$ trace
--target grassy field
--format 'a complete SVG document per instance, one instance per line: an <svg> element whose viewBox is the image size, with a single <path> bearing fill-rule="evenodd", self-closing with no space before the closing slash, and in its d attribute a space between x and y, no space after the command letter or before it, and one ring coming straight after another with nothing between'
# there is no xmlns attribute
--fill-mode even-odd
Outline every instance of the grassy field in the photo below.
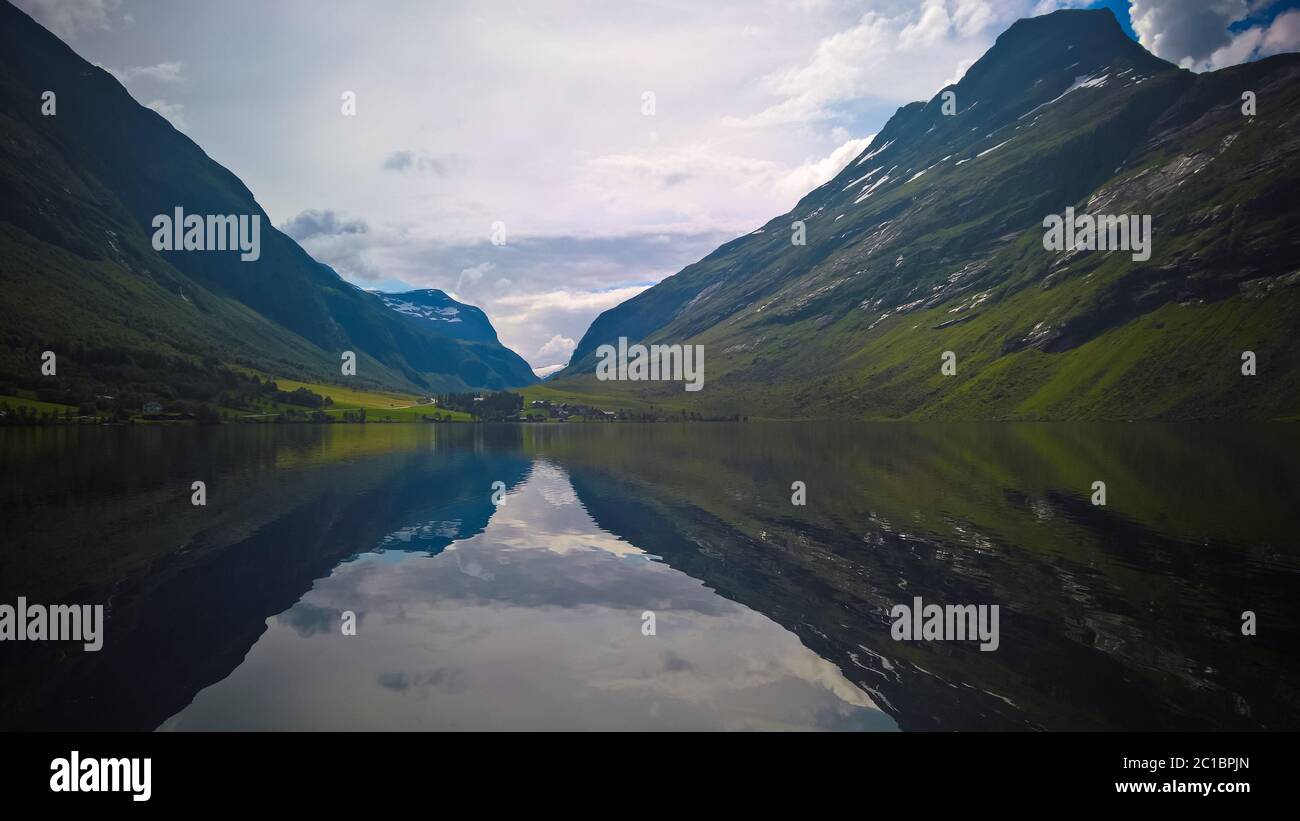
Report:
<svg viewBox="0 0 1300 821"><path fill-rule="evenodd" d="M586 405L609 411L625 410L637 413L651 411L667 414L676 413L690 405L686 400L676 401L672 398L637 394L639 386L632 383L599 383L593 378L585 381L570 380L561 386L552 387L545 383L514 389L514 392L522 394L525 400L525 412L528 412L530 403L536 400L545 400L555 404L565 403ZM590 385L591 391L585 390Z"/></svg>
<svg viewBox="0 0 1300 821"><path fill-rule="evenodd" d="M305 382L275 377L274 380L282 391L291 392L300 388L304 388L312 392L332 399L336 407L349 409L398 409L414 406L421 397L411 394L382 391L370 391L322 383Z"/></svg>
<svg viewBox="0 0 1300 821"><path fill-rule="evenodd" d="M446 410L430 404L418 405L418 395L383 391L367 391L321 383L302 382L288 379L275 378L280 390L290 392L302 388L331 399L334 405L324 410L335 419L341 419L344 412L354 412L364 408L370 421L389 419L396 421L418 421L423 417L434 415L450 416L453 421L472 421L473 416L460 411Z"/></svg>
<svg viewBox="0 0 1300 821"><path fill-rule="evenodd" d="M45 402L21 396L0 396L0 404L6 404L13 409L24 407L28 408L38 413L43 412L57 413L62 416L68 409L75 415L78 411L77 407L61 404Z"/></svg>

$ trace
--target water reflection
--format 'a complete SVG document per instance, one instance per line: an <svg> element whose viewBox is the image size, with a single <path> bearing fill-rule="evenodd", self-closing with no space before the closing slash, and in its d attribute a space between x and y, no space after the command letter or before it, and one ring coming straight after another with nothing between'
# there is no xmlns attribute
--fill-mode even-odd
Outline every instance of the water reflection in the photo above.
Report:
<svg viewBox="0 0 1300 821"><path fill-rule="evenodd" d="M894 726L865 693L770 619L711 591L697 580L657 561L636 546L599 528L580 504L563 468L539 458L480 532L426 553L420 536L438 531L437 525L424 524L382 537L375 549L338 566L291 608L277 617L230 677L198 694L192 705L164 724L164 729L315 729L610 729L882 729ZM348 609L359 616L357 636L342 635L338 614ZM655 636L642 635L643 612L655 614Z"/></svg>
<svg viewBox="0 0 1300 821"><path fill-rule="evenodd" d="M2 431L0 493L8 527L0 561L0 601L102 601L110 605L104 651L92 655L49 644L0 643L0 726L8 728L550 728L1151 729L1300 727L1298 509L1300 434L1291 426L1224 428L1157 426L756 425L407 426ZM1002 607L1000 650L981 654L973 643L899 643L889 638L888 609L917 595L938 603L996 603ZM209 508L190 508L187 487L195 477L209 481ZM1258 614L1259 636L1240 635L1241 611ZM343 610L359 614L358 636L340 634ZM1108 506L1089 504L1090 485L1107 481ZM808 484L807 506L789 502L794 480ZM645 610L655 611L657 636L640 633ZM504 506L490 503L496 481L508 488Z"/></svg>

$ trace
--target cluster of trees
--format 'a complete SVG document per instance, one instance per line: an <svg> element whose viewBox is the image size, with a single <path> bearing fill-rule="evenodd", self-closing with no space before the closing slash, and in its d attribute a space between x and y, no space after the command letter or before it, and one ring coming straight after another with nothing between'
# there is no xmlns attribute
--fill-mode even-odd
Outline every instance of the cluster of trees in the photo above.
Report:
<svg viewBox="0 0 1300 821"><path fill-rule="evenodd" d="M332 399L317 394L302 386L291 392L275 389L273 395L273 401L307 408L320 409L333 404ZM263 383L276 388L274 382Z"/></svg>
<svg viewBox="0 0 1300 821"><path fill-rule="evenodd" d="M309 413L293 409L288 409L274 416L271 421L279 423L300 422L327 423L364 424L368 421L375 422L382 422L393 421L391 415L385 415L381 417L368 416L366 409L360 409L353 411L343 411L340 417L336 418L322 410L316 410ZM451 414L438 413L434 412L417 417L420 422L449 422L453 421Z"/></svg>
<svg viewBox="0 0 1300 821"><path fill-rule="evenodd" d="M0 396L28 396L44 402L74 407L77 413L50 413L46 422L67 421L72 415L122 421L144 413L146 406L159 405L162 415L214 423L221 420L220 407L256 412L273 403L322 411L331 401L302 387L292 391L281 391L274 381L228 367L213 358L197 361L145 350L130 350L108 347L89 347L82 343L50 344L57 358L55 375L41 373L42 351L34 349L17 350L1 345L0 358ZM6 415L6 424L40 424L41 415L19 414L16 408Z"/></svg>
<svg viewBox="0 0 1300 821"><path fill-rule="evenodd" d="M492 392L488 393L453 393L441 394L436 397L438 406L444 409L462 411L484 421L493 421L517 418L523 407L524 399L522 395L509 392Z"/></svg>
<svg viewBox="0 0 1300 821"><path fill-rule="evenodd" d="M432 423L437 423L450 422L454 421L453 417L449 414L435 413L422 415L418 418L421 422Z"/></svg>
<svg viewBox="0 0 1300 821"><path fill-rule="evenodd" d="M119 422L129 420L133 415L121 408L102 414L92 403L75 409L70 407L63 410L40 410L24 405L10 406L9 402L0 399L0 425L12 426ZM218 424L221 420L221 413L214 407L200 403L170 403L162 414L167 418L176 419L194 420L202 424Z"/></svg>
<svg viewBox="0 0 1300 821"><path fill-rule="evenodd" d="M748 421L748 416L743 416L738 414L711 416L706 416L696 412L687 412L684 408L680 413L681 421L720 422L731 422ZM671 415L664 418L671 421L673 418Z"/></svg>

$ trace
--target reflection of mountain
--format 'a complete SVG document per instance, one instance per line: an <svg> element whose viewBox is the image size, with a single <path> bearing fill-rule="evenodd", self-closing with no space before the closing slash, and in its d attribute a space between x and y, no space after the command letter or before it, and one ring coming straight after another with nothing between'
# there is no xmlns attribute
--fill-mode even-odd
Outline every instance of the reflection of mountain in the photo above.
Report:
<svg viewBox="0 0 1300 821"><path fill-rule="evenodd" d="M763 614L720 596L693 577L651 559L639 547L599 529L577 499L563 467L539 458L479 533L468 534L437 555L369 553L337 566L267 628L230 676L198 693L191 704L160 727L165 730L444 729L803 729L894 730L894 723L837 669ZM356 638L339 634L337 613L352 609L362 622ZM647 607L656 613L658 630L650 637L639 630Z"/></svg>
<svg viewBox="0 0 1300 821"><path fill-rule="evenodd" d="M756 724L782 710L793 726L876 727L871 701L904 728L1295 728L1300 726L1300 608L1296 596L1300 433L1288 427L1241 429L1132 426L664 425L363 426L217 429L31 430L0 438L11 471L0 479L0 507L6 510L6 549L0 552L0 601L108 602L108 630L101 653L68 652L67 645L0 643L0 719L5 727L152 728L210 689L214 698L179 724L218 726L234 690L261 709L285 691L259 696L255 670L274 672L320 703L361 693L391 721L419 706L392 699L442 698L444 724L628 726L627 703L650 724L648 694L671 693L673 726L735 726L737 693ZM889 639L888 607L918 594L932 603L1000 605L1001 649L983 654L970 644L904 644ZM339 647L338 610L360 613L366 641ZM638 644L642 608L661 613L660 644ZM504 713L484 709L486 694L534 691ZM197 474L209 480L209 507L188 506L188 482ZM1237 630L1243 609L1257 612L1261 633L1247 640ZM1108 482L1108 506L1089 505L1090 484ZM502 508L491 506L491 484L500 479L511 489ZM807 506L790 505L790 483L807 482ZM369 716L359 708L346 721L362 725ZM545 722L522 710L542 703Z"/></svg>
<svg viewBox="0 0 1300 821"><path fill-rule="evenodd" d="M287 610L343 559L359 552L404 546L390 538L396 527L419 527L430 521L457 524L413 541L408 547L434 553L453 540L481 532L494 510L490 500L492 482L501 480L510 488L522 481L529 464L517 454L518 431L503 428L490 431L458 430L468 441L449 447L410 451L419 443L407 439L406 450L347 462L328 462L311 471L275 471L276 484L214 485L210 505L228 507L228 517L263 516L264 494L291 490L295 502L270 514L246 538L215 548L194 544L194 553L176 552L113 588L83 589L71 600L111 602L106 639L101 652L68 654L55 645L0 646L0 653L23 664L0 663L0 713L6 729L39 728L118 730L152 729L183 706L202 688L229 675L266 628L266 619ZM159 526L153 515L128 525L137 534ZM332 620L331 629L338 629L338 613L315 615ZM177 505L175 516L191 515ZM338 436L366 434L339 431Z"/></svg>
<svg viewBox="0 0 1300 821"><path fill-rule="evenodd" d="M642 437L576 437L549 443L548 452L565 462L581 500L601 527L637 544L651 545L666 562L787 627L871 695L905 729L1151 729L1295 727L1300 719L1293 683L1300 666L1289 649L1300 636L1300 616L1292 593L1299 560L1289 535L1298 524L1286 496L1296 480L1296 437L1201 431L1082 430L909 428L821 430L805 426L750 429L736 439L687 428L673 436L662 427ZM888 608L917 595L937 603L998 603L1002 609L1002 649L981 654L972 644L901 644L889 638ZM1236 632L1243 609L1265 612L1278 633L1245 639ZM1110 478L1113 508L1094 508L1086 499L1092 476ZM1230 477L1248 463L1284 481L1271 489ZM788 487L795 478L808 481L809 506L791 507Z"/></svg>

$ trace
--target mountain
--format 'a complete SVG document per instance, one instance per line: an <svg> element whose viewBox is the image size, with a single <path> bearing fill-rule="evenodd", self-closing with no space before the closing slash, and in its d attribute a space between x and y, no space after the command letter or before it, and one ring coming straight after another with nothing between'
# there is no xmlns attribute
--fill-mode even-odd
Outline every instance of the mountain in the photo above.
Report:
<svg viewBox="0 0 1300 821"><path fill-rule="evenodd" d="M439 289L423 289L399 293L372 292L388 307L396 312L428 324L440 333L453 338L473 341L497 343L498 339L495 331L485 313L479 308L458 302Z"/></svg>
<svg viewBox="0 0 1300 821"><path fill-rule="evenodd" d="M982 419L1291 418L1300 415L1300 361L1292 343L1300 329L1300 239L1292 232L1300 199L1300 56L1288 54L1197 76L1159 59L1128 38L1108 10L1066 10L1014 23L956 85L899 109L866 149L835 177L783 214L595 319L554 388L759 416ZM693 394L674 383L595 381L595 349L618 340L705 345L705 388ZM1045 218L1070 208L1096 215L1150 215L1151 258L1138 262L1129 251L1049 251L1044 246ZM1243 351L1256 354L1258 375L1242 376ZM940 373L945 350L956 354L956 375ZM1243 92L1254 92L1258 111L1243 114ZM806 229L806 245L793 244L796 220Z"/></svg>
<svg viewBox="0 0 1300 821"><path fill-rule="evenodd" d="M0 203L0 309L6 320L0 347L0 381L23 385L36 381L43 349L60 354L58 379L85 385L125 385L127 389L188 396L187 373L207 385L238 378L239 369L339 382L342 352L357 353L356 385L431 391L513 387L537 381L516 355L494 339L473 342L442 333L431 325L410 322L386 306L380 297L351 285L274 227L246 185L156 113L138 104L109 73L89 63L11 4L0 1L0 180L6 195ZM260 255L245 262L238 252L154 251L155 216L173 215L178 208L191 215L246 215L260 219ZM42 113L44 92L56 94L53 116Z"/></svg>
<svg viewBox="0 0 1300 821"><path fill-rule="evenodd" d="M401 316L403 320L422 330L431 330L443 336L461 341L464 347L475 352L478 358L491 366L494 373L500 375L504 385L511 387L531 384L538 380L528 363L512 350L503 346L486 314L479 308L456 301L439 289L422 289L399 293L372 292L387 308Z"/></svg>
<svg viewBox="0 0 1300 821"><path fill-rule="evenodd" d="M443 336L463 342L472 350L511 386L526 385L538 381L527 362L512 350L502 345L488 317L481 309L455 300L439 289L423 289L397 293L373 292L385 306L419 328L430 329Z"/></svg>

